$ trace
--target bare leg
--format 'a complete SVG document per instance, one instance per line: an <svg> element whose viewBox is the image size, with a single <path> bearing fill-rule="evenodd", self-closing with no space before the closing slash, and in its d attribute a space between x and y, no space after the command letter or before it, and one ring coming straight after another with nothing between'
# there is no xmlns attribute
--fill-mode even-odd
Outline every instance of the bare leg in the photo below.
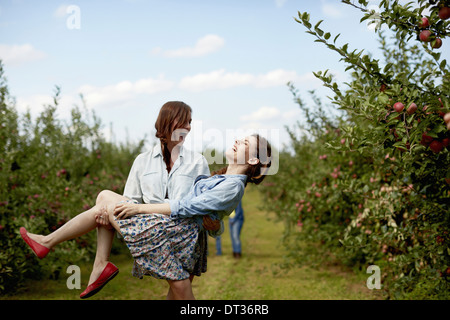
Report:
<svg viewBox="0 0 450 320"><path fill-rule="evenodd" d="M103 270L106 266L109 260L110 254L115 233L115 229L113 229L103 226L97 226L97 250L92 272L91 273L89 281L89 284L93 283L100 275ZM104 210L106 210L108 217L112 217L112 213L114 209L116 203L129 199L120 195L110 191L102 191L97 198L96 204ZM118 229L118 226L112 226Z"/></svg>
<svg viewBox="0 0 450 320"><path fill-rule="evenodd" d="M28 233L29 237L40 244L50 249L54 247L59 243L79 237L91 231L97 227L96 217L104 210L105 206L112 212L117 202L122 201L120 200L115 202L107 203L107 200L114 201L120 197L122 199L122 196L110 191L102 191L97 198L96 205L90 209L81 213L70 220L62 226L50 234L46 236ZM106 243L105 247L110 249L110 245L112 244L112 238L110 234L103 240L111 242L111 244ZM113 227L118 227L117 223L113 223ZM102 252L106 251L102 245ZM102 233L101 236L106 235L106 233ZM113 200L113 195L117 196ZM108 194L108 198L104 196ZM114 230L109 231L114 233Z"/></svg>
<svg viewBox="0 0 450 320"><path fill-rule="evenodd" d="M99 226L101 227L97 227L97 251L93 267L88 284L88 285L92 284L96 280L97 280L101 273L104 269L108 263L115 233L115 229L110 229L103 226Z"/></svg>
<svg viewBox="0 0 450 320"><path fill-rule="evenodd" d="M179 280L167 280L170 286L169 291L167 296L167 300L195 300L192 289L192 285L191 284L192 280L190 277L189 279Z"/></svg>
<svg viewBox="0 0 450 320"><path fill-rule="evenodd" d="M192 289L192 282L194 278L194 275L190 275L189 281L187 281L187 279L179 281L167 280L170 286L169 289L166 299L169 300L195 300Z"/></svg>
<svg viewBox="0 0 450 320"><path fill-rule="evenodd" d="M50 234L46 236L28 233L29 237L40 244L50 249L62 242L76 238L81 236L96 228L97 224L95 220L95 215L99 213L99 209L96 205L90 209L76 216L70 220L62 226Z"/></svg>

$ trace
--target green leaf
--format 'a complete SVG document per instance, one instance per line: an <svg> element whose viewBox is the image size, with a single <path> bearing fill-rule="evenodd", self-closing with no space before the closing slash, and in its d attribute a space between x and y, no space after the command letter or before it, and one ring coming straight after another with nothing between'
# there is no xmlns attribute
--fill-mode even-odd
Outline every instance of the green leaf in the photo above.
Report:
<svg viewBox="0 0 450 320"><path fill-rule="evenodd" d="M383 72L385 73L392 68L393 64L394 63L389 63L384 67Z"/></svg>
<svg viewBox="0 0 450 320"><path fill-rule="evenodd" d="M339 33L334 39L333 42L334 44L340 35Z"/></svg>
<svg viewBox="0 0 450 320"><path fill-rule="evenodd" d="M318 21L314 27L314 29L317 29L319 26L324 20L320 20L319 23Z"/></svg>

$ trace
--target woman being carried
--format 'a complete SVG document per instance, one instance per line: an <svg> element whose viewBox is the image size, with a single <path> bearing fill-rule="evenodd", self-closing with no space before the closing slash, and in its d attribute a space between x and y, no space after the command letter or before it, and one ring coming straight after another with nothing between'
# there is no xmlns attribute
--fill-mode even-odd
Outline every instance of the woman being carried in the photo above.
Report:
<svg viewBox="0 0 450 320"><path fill-rule="evenodd" d="M129 249L135 260L138 272L137 276L150 275L160 279L177 280L189 280L190 273L194 267L198 253L195 246L199 232L202 228L203 216L207 215L216 220L221 220L235 209L244 194L244 188L248 182L259 184L264 178L271 164L271 148L268 142L258 135L251 135L243 140L237 141L232 148L227 151L226 155L229 165L216 174L210 177L202 176L198 178L188 194L181 200L169 200L169 202L157 204L140 204L117 194L116 200L121 197L122 201L109 202L102 210L106 211L110 223L123 237ZM63 240L68 240L80 236L92 230L97 226L98 209L86 211L73 218L60 228L64 234ZM49 245L52 234L45 236L27 233L25 229L21 228L20 232L24 240L40 258L45 257L53 245ZM90 285L80 297L85 298L91 296L97 292L119 272L110 262L105 268L94 286Z"/></svg>

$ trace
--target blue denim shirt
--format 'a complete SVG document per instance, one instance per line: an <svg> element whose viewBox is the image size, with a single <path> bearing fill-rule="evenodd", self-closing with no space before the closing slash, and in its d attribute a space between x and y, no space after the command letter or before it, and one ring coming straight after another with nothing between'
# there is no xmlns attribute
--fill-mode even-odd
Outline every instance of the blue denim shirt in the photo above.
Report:
<svg viewBox="0 0 450 320"><path fill-rule="evenodd" d="M172 218L180 218L195 217L202 229L202 216L208 214L212 219L221 220L226 216L230 215L233 210L237 207L244 194L245 184L247 175L215 175L210 177L202 179L197 178L197 182L192 186L190 191L187 196L179 200L169 200ZM221 229L223 228L223 224L221 224Z"/></svg>

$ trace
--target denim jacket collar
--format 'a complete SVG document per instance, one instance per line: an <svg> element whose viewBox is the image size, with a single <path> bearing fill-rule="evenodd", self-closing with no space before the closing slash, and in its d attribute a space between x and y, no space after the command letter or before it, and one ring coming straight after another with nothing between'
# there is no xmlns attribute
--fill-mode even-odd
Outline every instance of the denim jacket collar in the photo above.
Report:
<svg viewBox="0 0 450 320"><path fill-rule="evenodd" d="M153 149L152 153L154 158L158 156L162 156L162 152L161 143L158 142L153 148ZM184 157L184 146L181 146L180 148L180 152L179 156L182 157Z"/></svg>

